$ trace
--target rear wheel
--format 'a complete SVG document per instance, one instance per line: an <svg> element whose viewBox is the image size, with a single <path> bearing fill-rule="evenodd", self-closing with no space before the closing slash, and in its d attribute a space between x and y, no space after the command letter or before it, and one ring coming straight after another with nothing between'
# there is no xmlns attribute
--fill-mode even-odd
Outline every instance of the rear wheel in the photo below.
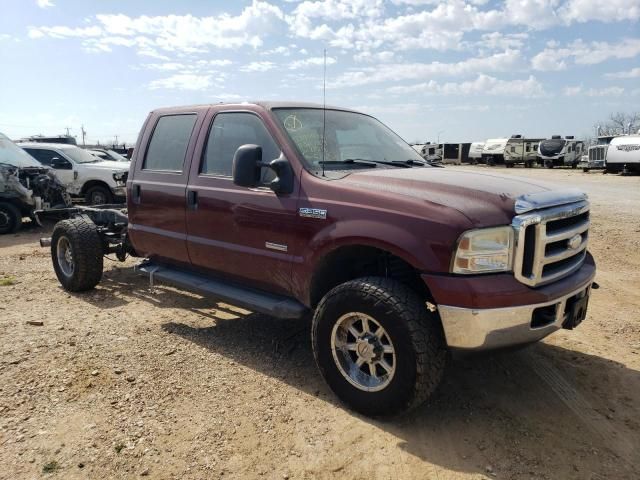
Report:
<svg viewBox="0 0 640 480"><path fill-rule="evenodd" d="M88 189L85 195L85 200L87 204L93 205L97 205L108 204L113 203L113 197L112 193L108 187L100 185L96 185Z"/></svg>
<svg viewBox="0 0 640 480"><path fill-rule="evenodd" d="M0 205L0 234L4 234L17 232L22 227L22 215L19 209L12 204L2 202Z"/></svg>
<svg viewBox="0 0 640 480"><path fill-rule="evenodd" d="M57 223L52 234L51 247L51 254L55 272L58 279L64 288L69 291L76 292L89 290L95 287L101 279L103 268L103 254L102 243L95 224L79 218L68 220L64 220Z"/></svg>
<svg viewBox="0 0 640 480"><path fill-rule="evenodd" d="M385 416L408 410L423 403L439 384L443 375L447 356L443 335L438 319L428 311L418 295L402 284L390 279L375 277L366 277L342 284L330 291L319 304L313 317L312 342L316 362L325 380L337 396L355 410L366 415Z"/></svg>

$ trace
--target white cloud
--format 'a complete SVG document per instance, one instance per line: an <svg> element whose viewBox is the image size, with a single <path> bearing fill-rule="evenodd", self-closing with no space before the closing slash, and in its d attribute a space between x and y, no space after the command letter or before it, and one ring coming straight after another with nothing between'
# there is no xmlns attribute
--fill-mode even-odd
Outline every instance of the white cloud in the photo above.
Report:
<svg viewBox="0 0 640 480"><path fill-rule="evenodd" d="M453 77L480 73L485 72L508 71L518 66L521 62L520 52L512 49L486 57L470 58L459 62L451 63L434 62L430 63L408 63L386 64L384 68L374 67L363 68L359 70L348 71L327 84L330 88L359 86L368 84L386 82L396 82L406 80L428 79L434 76L446 76Z"/></svg>
<svg viewBox="0 0 640 480"><path fill-rule="evenodd" d="M37 6L41 8L47 8L55 6L55 4L50 0L36 0Z"/></svg>
<svg viewBox="0 0 640 480"><path fill-rule="evenodd" d="M284 25L284 14L280 8L262 0L254 0L251 4L243 9L237 17L224 13L216 16L196 17L189 15L144 16L132 17L122 14L112 14L96 15L94 19L90 19L91 26L74 28L65 26L41 27L29 27L29 35L32 39L46 36L57 38L82 38L85 47L95 50L110 51L110 45L119 45L138 48L145 54L158 51L188 53L206 52L210 48L236 48L244 46L257 47L263 45L263 37L280 30ZM120 39L128 39L126 43Z"/></svg>
<svg viewBox="0 0 640 480"><path fill-rule="evenodd" d="M559 13L563 19L565 23L594 21L613 22L629 20L636 20L640 19L640 3L636 0L569 0L559 9Z"/></svg>
<svg viewBox="0 0 640 480"><path fill-rule="evenodd" d="M417 94L415 93L446 95L480 95L503 96L532 97L540 97L545 95L544 89L534 76L530 76L525 80L504 80L482 74L475 79L459 83L453 82L443 83L439 83L433 80L426 82L408 86L399 86L388 88L389 93L398 94Z"/></svg>
<svg viewBox="0 0 640 480"><path fill-rule="evenodd" d="M277 65L275 63L268 61L255 61L257 62L252 62L240 68L241 71L246 72L265 72L274 69Z"/></svg>
<svg viewBox="0 0 640 480"><path fill-rule="evenodd" d="M194 90L206 90L214 85L213 78L211 75L181 74L176 74L166 78L154 80L148 85L150 89Z"/></svg>
<svg viewBox="0 0 640 480"><path fill-rule="evenodd" d="M577 86L565 87L563 90L563 94L566 96L575 96L582 95L590 97L598 97L619 96L623 95L625 90L623 87L615 86L600 88L601 89L595 88L584 89L582 85Z"/></svg>
<svg viewBox="0 0 640 480"><path fill-rule="evenodd" d="M498 32L489 33L483 34L480 41L476 43L476 45L482 47L494 50L519 49L523 47L525 42L530 36L526 33L503 34Z"/></svg>
<svg viewBox="0 0 640 480"><path fill-rule="evenodd" d="M621 59L630 58L640 55L640 38L627 38L617 43L599 42L593 42L587 43L580 39L572 42L565 47L559 48L555 42L551 43L542 51L534 56L531 61L532 68L536 70L546 71L561 70L567 68L568 62L572 60L575 64L590 65L600 63L613 58Z"/></svg>
<svg viewBox="0 0 640 480"><path fill-rule="evenodd" d="M310 57L308 58L294 61L289 64L289 68L293 70L303 68L314 66L322 66L324 63L324 57ZM337 60L333 57L326 57L326 64L329 65L335 64Z"/></svg>
<svg viewBox="0 0 640 480"><path fill-rule="evenodd" d="M623 79L636 78L640 78L640 67L636 67L628 71L614 72L605 74L605 77L610 78L618 78Z"/></svg>

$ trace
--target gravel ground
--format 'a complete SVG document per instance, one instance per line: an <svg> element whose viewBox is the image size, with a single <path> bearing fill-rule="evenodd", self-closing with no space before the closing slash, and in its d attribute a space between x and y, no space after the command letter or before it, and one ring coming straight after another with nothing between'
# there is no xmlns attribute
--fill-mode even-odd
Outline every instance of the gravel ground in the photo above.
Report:
<svg viewBox="0 0 640 480"><path fill-rule="evenodd" d="M323 383L314 365L306 322L272 319L173 288L158 285L153 289L126 264L107 262L102 283L92 293L67 294L56 281L47 250L38 248L36 239L49 233L46 229L28 228L21 234L0 237L0 283L0 320L0 478L156 478L160 479L249 478L376 478L463 479L472 478L625 479L640 478L640 193L640 179L574 171L515 168L500 172L543 179L586 189L592 200L591 250L598 263L600 289L593 293L588 317L576 331L561 331L526 350L452 362L443 385L427 405L404 417L385 421L371 420L346 410Z"/></svg>

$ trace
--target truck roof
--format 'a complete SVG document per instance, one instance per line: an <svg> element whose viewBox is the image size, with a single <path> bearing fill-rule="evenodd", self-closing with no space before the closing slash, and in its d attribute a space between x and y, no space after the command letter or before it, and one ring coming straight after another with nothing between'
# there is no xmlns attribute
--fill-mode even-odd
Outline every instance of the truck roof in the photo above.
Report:
<svg viewBox="0 0 640 480"><path fill-rule="evenodd" d="M76 145L70 144L55 143L33 142L18 142L17 145L21 147L49 149L57 149L64 150L66 149L81 148Z"/></svg>
<svg viewBox="0 0 640 480"><path fill-rule="evenodd" d="M268 110L279 108L306 108L336 110L358 113L363 113L347 108L327 105L325 106L321 104L308 102L280 101L247 101L243 102L225 102L206 104L200 104L168 107L164 107L152 110L152 113L174 113L187 111L194 108L211 107L218 106L242 108L249 106L258 106Z"/></svg>

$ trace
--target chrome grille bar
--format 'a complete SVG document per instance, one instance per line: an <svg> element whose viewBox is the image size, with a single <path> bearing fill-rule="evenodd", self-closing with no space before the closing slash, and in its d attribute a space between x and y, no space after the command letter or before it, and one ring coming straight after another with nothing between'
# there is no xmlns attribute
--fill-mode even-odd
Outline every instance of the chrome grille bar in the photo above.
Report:
<svg viewBox="0 0 640 480"><path fill-rule="evenodd" d="M540 286L559 279L570 274L581 266L586 256L586 250L588 242L588 231L590 223L588 217L575 224L564 227L547 234L547 225L552 222L579 216L589 211L589 203L586 199L577 202L534 211L514 217L512 224L515 232L516 244L513 269L516 279L529 286ZM547 252L548 245L564 241L551 250ZM535 235L530 235L527 242L527 232L530 228L535 229Z"/></svg>

